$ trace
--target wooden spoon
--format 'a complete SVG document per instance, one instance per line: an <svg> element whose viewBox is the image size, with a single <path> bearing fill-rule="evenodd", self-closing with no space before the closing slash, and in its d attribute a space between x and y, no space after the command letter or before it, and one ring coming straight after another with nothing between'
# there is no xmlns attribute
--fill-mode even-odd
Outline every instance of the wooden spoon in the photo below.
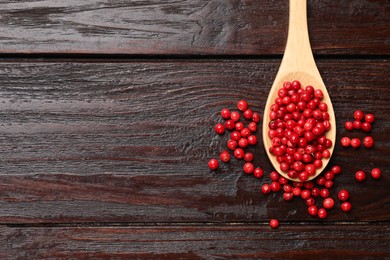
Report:
<svg viewBox="0 0 390 260"><path fill-rule="evenodd" d="M283 82L288 81L299 80L302 87L310 85L317 89L321 89L324 95L323 101L328 105L328 111L330 118L331 127L326 133L326 137L333 141L333 146L329 149L332 155L336 139L336 122L333 107L327 90L315 63L310 44L308 32L306 8L307 5L306 0L290 0L289 5L289 23L287 43L282 61L280 67L270 91L264 110L262 138L266 152L274 168L284 177L294 181L299 181L299 178L292 179L285 173L280 170L280 165L277 161L275 156L270 153L269 149L272 145L271 140L268 136L270 118L269 120L270 107L278 96L278 89L283 86ZM323 164L321 168L317 170L315 176L309 176L309 181L320 174L329 162L329 159L322 159Z"/></svg>

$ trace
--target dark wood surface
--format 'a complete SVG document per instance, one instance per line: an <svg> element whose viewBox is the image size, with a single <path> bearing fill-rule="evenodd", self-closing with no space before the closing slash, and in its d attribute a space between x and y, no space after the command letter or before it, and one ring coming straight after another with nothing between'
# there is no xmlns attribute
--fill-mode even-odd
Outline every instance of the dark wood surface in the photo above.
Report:
<svg viewBox="0 0 390 260"><path fill-rule="evenodd" d="M390 199L389 195L390 129L389 1L309 1L309 26L317 64L332 99L337 119L337 143L330 165L340 165L343 169L330 193L333 197L342 187L350 190L353 209L348 213L340 212L338 201L325 220L310 217L302 199L284 202L281 193L265 196L260 193L261 184L271 181L268 176L272 169L261 142L253 148L255 163L264 169L266 176L259 180L242 173L242 161L233 160L214 173L207 168L207 161L224 149L227 135L216 136L212 128L220 119L219 112L223 107L234 108L239 99L247 99L253 109L262 114L268 92L278 69L286 38L288 1L116 1L1 1L0 6L0 217L0 257L6 259L82 258L211 259L238 258L390 259ZM339 146L341 136L365 137L363 132L347 132L342 126L357 108L377 116L371 134L376 142L374 149L346 149ZM378 181L369 177L361 184L354 179L354 173L361 168L367 172L374 167L382 168L382 176ZM279 229L271 230L267 223L271 217L282 221Z"/></svg>

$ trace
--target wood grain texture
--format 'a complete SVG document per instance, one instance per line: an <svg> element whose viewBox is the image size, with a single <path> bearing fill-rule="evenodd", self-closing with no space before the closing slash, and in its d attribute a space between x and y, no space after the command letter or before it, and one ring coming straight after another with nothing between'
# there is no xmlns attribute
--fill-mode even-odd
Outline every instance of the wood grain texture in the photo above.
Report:
<svg viewBox="0 0 390 260"><path fill-rule="evenodd" d="M25 0L21 1L3 0L0 4L0 53L6 53L123 54L202 54L223 55L227 54L254 55L282 54L284 48L287 34L288 0L197 0L163 1L149 0L139 1L109 0L91 1ZM390 29L388 25L390 21L390 6L387 0L336 1L320 0L310 0L308 4L309 27L314 54L389 54Z"/></svg>
<svg viewBox="0 0 390 260"><path fill-rule="evenodd" d="M299 225L293 226L285 224L277 230L271 230L267 225L245 226L170 226L148 227L7 227L0 227L1 236L5 240L0 245L0 254L3 258L22 259L51 259L56 258L89 259L93 258L104 259L215 259L237 258L242 259L341 259L385 259L390 257L389 243L390 229L389 225L362 225L358 226L342 225L330 226L308 225Z"/></svg>
<svg viewBox="0 0 390 260"><path fill-rule="evenodd" d="M230 164L222 165L216 174L208 171L207 162L211 157L216 157L225 146L227 136L216 136L212 126L220 121L219 112L223 107L234 108L237 101L243 98L248 100L253 109L261 113L270 87L279 64L280 60L234 60L202 61L192 60L167 62L149 61L89 63L77 62L0 62L0 223L127 222L251 222L266 221L272 217L294 222L316 221L306 213L306 206L298 198L290 203L283 202L281 193L268 196L260 195L260 184L270 181L267 175L260 181L242 173L242 162L233 159ZM376 118L372 134L376 142L375 148L370 150L363 148L357 150L343 149L337 143L331 165L340 164L344 172L336 180L332 196L341 188L349 189L354 209L348 215L336 209L332 210L327 221L367 221L390 220L388 195L390 156L390 117L389 63L385 60L318 60L318 66L332 98L337 119L338 140L344 135L364 137L360 132L346 133L343 129L344 121L352 119L352 110L359 109L374 113ZM385 171L380 181L367 178L364 184L358 184L353 177L355 170L362 169L368 171L375 166ZM255 164L263 167L268 176L272 169L261 144L252 149L256 155Z"/></svg>

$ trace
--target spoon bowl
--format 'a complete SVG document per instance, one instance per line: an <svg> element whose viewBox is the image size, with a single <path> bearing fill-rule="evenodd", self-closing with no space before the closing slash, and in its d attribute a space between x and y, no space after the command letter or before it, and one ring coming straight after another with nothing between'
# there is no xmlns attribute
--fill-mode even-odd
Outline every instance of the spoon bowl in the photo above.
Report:
<svg viewBox="0 0 390 260"><path fill-rule="evenodd" d="M275 156L270 153L269 149L272 145L271 140L268 136L270 107L278 96L278 90L282 87L284 82L296 80L300 81L302 87L310 85L317 89L323 90L323 102L327 103L331 127L325 134L327 138L332 141L332 145L329 149L331 156L333 153L336 137L336 122L332 103L328 92L315 63L310 44L307 23L306 5L306 0L290 0L289 5L289 25L287 43L280 67L269 93L264 110L262 134L264 146L267 154L273 166L279 174L288 179L299 182L298 178L292 179L284 172L280 170L280 165ZM322 159L322 167L316 170L316 174L309 176L309 180L313 179L321 173L327 165L331 157Z"/></svg>

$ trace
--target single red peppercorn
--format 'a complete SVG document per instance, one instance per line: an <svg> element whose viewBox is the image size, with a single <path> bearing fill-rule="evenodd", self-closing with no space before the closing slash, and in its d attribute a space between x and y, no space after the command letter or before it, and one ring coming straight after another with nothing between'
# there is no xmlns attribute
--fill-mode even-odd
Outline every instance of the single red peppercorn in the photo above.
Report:
<svg viewBox="0 0 390 260"><path fill-rule="evenodd" d="M259 113L255 112L254 112L252 117L252 121L256 123L259 123L261 118Z"/></svg>
<svg viewBox="0 0 390 260"><path fill-rule="evenodd" d="M271 219L269 224L272 229L275 229L279 227L279 221L276 219Z"/></svg>
<svg viewBox="0 0 390 260"><path fill-rule="evenodd" d="M238 142L239 147L244 148L246 148L248 145L248 140L245 138L240 138L240 140Z"/></svg>
<svg viewBox="0 0 390 260"><path fill-rule="evenodd" d="M270 174L270 179L273 181L278 181L280 177L279 173L275 171L272 171Z"/></svg>
<svg viewBox="0 0 390 260"><path fill-rule="evenodd" d="M366 114L365 117L365 121L371 124L372 123L374 122L374 115L369 113L370 114Z"/></svg>
<svg viewBox="0 0 390 260"><path fill-rule="evenodd" d="M248 162L246 163L245 163L243 167L243 171L247 174L252 174L254 170L254 167L252 163Z"/></svg>
<svg viewBox="0 0 390 260"><path fill-rule="evenodd" d="M361 121L363 119L364 115L364 113L360 110L356 110L353 115L354 119L358 121Z"/></svg>
<svg viewBox="0 0 390 260"><path fill-rule="evenodd" d="M212 170L216 170L217 169L219 165L218 160L213 158L214 159L210 159L208 163L208 167Z"/></svg>
<svg viewBox="0 0 390 260"><path fill-rule="evenodd" d="M253 161L254 157L253 153L249 152L246 152L244 155L244 161L249 162Z"/></svg>
<svg viewBox="0 0 390 260"><path fill-rule="evenodd" d="M316 183L321 186L323 186L325 184L326 180L323 176L321 176L316 179Z"/></svg>
<svg viewBox="0 0 390 260"><path fill-rule="evenodd" d="M326 209L323 208L319 208L317 213L319 218L323 219L327 217L327 213Z"/></svg>
<svg viewBox="0 0 390 260"><path fill-rule="evenodd" d="M374 145L374 139L370 136L366 136L363 140L363 145L367 148L372 148Z"/></svg>
<svg viewBox="0 0 390 260"><path fill-rule="evenodd" d="M220 123L218 123L215 127L215 132L220 135L224 133L225 131L225 130L224 126Z"/></svg>
<svg viewBox="0 0 390 260"><path fill-rule="evenodd" d="M303 182L307 181L309 176L307 172L305 171L303 171L298 174L298 179L302 182Z"/></svg>
<svg viewBox="0 0 390 260"><path fill-rule="evenodd" d="M223 110L222 108L221 115L223 119L229 119L230 117L230 110L226 108L224 108Z"/></svg>
<svg viewBox="0 0 390 260"><path fill-rule="evenodd" d="M340 141L341 145L341 146L346 147L350 146L351 144L351 139L348 137L342 137Z"/></svg>
<svg viewBox="0 0 390 260"><path fill-rule="evenodd" d="M279 182L273 181L272 183L271 181L270 187L273 192L279 192L281 188L281 186Z"/></svg>
<svg viewBox="0 0 390 260"><path fill-rule="evenodd" d="M323 198L328 198L329 196L329 190L326 188L322 189L320 191L320 196Z"/></svg>
<svg viewBox="0 0 390 260"><path fill-rule="evenodd" d="M342 211L347 212L349 212L351 210L352 206L350 202L343 202L340 207Z"/></svg>
<svg viewBox="0 0 390 260"><path fill-rule="evenodd" d="M305 201L307 206L309 207L314 205L315 203L315 199L311 197Z"/></svg>
<svg viewBox="0 0 390 260"><path fill-rule="evenodd" d="M280 176L278 182L282 185L284 185L288 183L288 179L282 176Z"/></svg>
<svg viewBox="0 0 390 260"><path fill-rule="evenodd" d="M250 109L246 109L243 113L244 118L249 120L252 119L253 115L253 111Z"/></svg>
<svg viewBox="0 0 390 260"><path fill-rule="evenodd" d="M308 207L308 211L309 215L314 216L316 216L318 212L318 208L314 205Z"/></svg>
<svg viewBox="0 0 390 260"><path fill-rule="evenodd" d="M337 165L335 167L334 165L331 169L332 172L336 175L341 173L341 167Z"/></svg>
<svg viewBox="0 0 390 260"><path fill-rule="evenodd" d="M361 129L365 132L370 132L372 128L371 124L367 122L363 122L361 125Z"/></svg>
<svg viewBox="0 0 390 260"><path fill-rule="evenodd" d="M310 190L305 190L307 189L301 191L301 198L305 200L309 199L311 197L311 193Z"/></svg>
<svg viewBox="0 0 390 260"><path fill-rule="evenodd" d="M346 124L344 125L346 130L351 131L355 128L354 127L353 122L348 121L344 123Z"/></svg>
<svg viewBox="0 0 390 260"><path fill-rule="evenodd" d="M344 201L348 200L349 196L349 192L347 190L343 189L339 191L338 194L338 198L340 201Z"/></svg>
<svg viewBox="0 0 390 260"><path fill-rule="evenodd" d="M293 191L293 187L289 184L284 184L283 186L283 190L287 193L292 193Z"/></svg>
<svg viewBox="0 0 390 260"><path fill-rule="evenodd" d="M296 196L301 196L301 189L298 187L294 187L293 190L293 195Z"/></svg>
<svg viewBox="0 0 390 260"><path fill-rule="evenodd" d="M230 161L230 155L228 151L224 150L222 153L221 151L220 158L221 161L226 163Z"/></svg>
<svg viewBox="0 0 390 260"><path fill-rule="evenodd" d="M237 141L232 140L228 140L227 142L227 146L230 150L234 150L236 149L238 144L237 145Z"/></svg>
<svg viewBox="0 0 390 260"><path fill-rule="evenodd" d="M361 142L359 138L353 138L351 139L351 143L350 145L355 149L360 147L361 143Z"/></svg>
<svg viewBox="0 0 390 260"><path fill-rule="evenodd" d="M269 194L271 192L271 188L269 184L263 184L261 190L262 193L265 194Z"/></svg>
<svg viewBox="0 0 390 260"><path fill-rule="evenodd" d="M362 124L361 121L359 121L355 120L353 123L354 130L355 129L357 130L361 129Z"/></svg>
<svg viewBox="0 0 390 260"><path fill-rule="evenodd" d="M245 128L241 130L240 133L242 137L247 138L251 135L251 131L247 128Z"/></svg>
<svg viewBox="0 0 390 260"><path fill-rule="evenodd" d="M230 119L226 121L224 125L225 125L225 128L229 130L233 130L235 127L235 122L231 119Z"/></svg>
<svg viewBox="0 0 390 260"><path fill-rule="evenodd" d="M243 129L244 129L244 124L241 122L236 122L235 125L235 130L240 131Z"/></svg>
<svg viewBox="0 0 390 260"><path fill-rule="evenodd" d="M257 128L257 124L255 122L251 122L250 124L249 122L248 128L250 131L254 133L255 131L256 133Z"/></svg>
<svg viewBox="0 0 390 260"><path fill-rule="evenodd" d="M247 139L249 144L251 145L255 145L257 142L257 137L254 135L250 135Z"/></svg>
<svg viewBox="0 0 390 260"><path fill-rule="evenodd" d="M287 192L283 193L283 199L286 201L291 201L292 200L294 195L293 194L292 192L288 193Z"/></svg>
<svg viewBox="0 0 390 260"><path fill-rule="evenodd" d="M330 189L333 185L333 181L329 181L327 180L324 185L324 187Z"/></svg>
<svg viewBox="0 0 390 260"><path fill-rule="evenodd" d="M234 156L238 159L243 159L245 154L243 149L241 148L236 148L234 151Z"/></svg>
<svg viewBox="0 0 390 260"><path fill-rule="evenodd" d="M324 199L323 203L323 207L326 209L330 209L334 207L334 200L331 198L327 198L325 199Z"/></svg>
<svg viewBox="0 0 390 260"><path fill-rule="evenodd" d="M311 195L316 198L316 197L320 196L320 189L316 187L313 187L311 190Z"/></svg>
<svg viewBox="0 0 390 260"><path fill-rule="evenodd" d="M361 170L360 170L356 172L355 175L355 179L360 182L364 180L365 178L365 172Z"/></svg>
<svg viewBox="0 0 390 260"><path fill-rule="evenodd" d="M238 141L241 139L241 135L240 132L236 131L232 131L234 132L231 132L230 136L231 140Z"/></svg>
<svg viewBox="0 0 390 260"><path fill-rule="evenodd" d="M244 111L248 109L248 105L247 101L243 100L241 100L237 103L237 107L240 111Z"/></svg>
<svg viewBox="0 0 390 260"><path fill-rule="evenodd" d="M379 179L381 175L381 170L378 168L373 168L371 172L371 176L375 179Z"/></svg>
<svg viewBox="0 0 390 260"><path fill-rule="evenodd" d="M261 168L257 167L256 169L255 167L253 174L255 178L261 178L263 175L263 170Z"/></svg>
<svg viewBox="0 0 390 260"><path fill-rule="evenodd" d="M231 113L231 117L230 115L231 120L234 120L232 121L237 122L240 118L240 114L238 112L234 111L232 112Z"/></svg>

